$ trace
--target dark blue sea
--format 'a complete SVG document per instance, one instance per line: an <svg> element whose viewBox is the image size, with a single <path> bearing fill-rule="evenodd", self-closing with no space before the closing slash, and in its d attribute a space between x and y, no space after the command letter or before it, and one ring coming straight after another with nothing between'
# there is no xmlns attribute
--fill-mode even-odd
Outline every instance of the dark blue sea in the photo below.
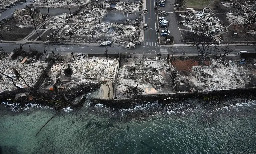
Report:
<svg viewBox="0 0 256 154"><path fill-rule="evenodd" d="M124 153L131 154L163 154L178 153L176 154L191 153L195 154L202 153L230 153L251 154L256 153L256 100L240 99L230 99L215 105L205 105L205 102L194 100L179 103L175 105L163 106L157 102L153 102L143 105L139 105L133 108L127 109L109 109L100 104L90 108L86 103L81 109L75 109L70 112L57 112L52 109L34 107L26 110L13 112L3 104L1 105L0 120L0 153L23 154L99 154L103 153L112 154ZM45 123L52 118L46 125Z"/></svg>

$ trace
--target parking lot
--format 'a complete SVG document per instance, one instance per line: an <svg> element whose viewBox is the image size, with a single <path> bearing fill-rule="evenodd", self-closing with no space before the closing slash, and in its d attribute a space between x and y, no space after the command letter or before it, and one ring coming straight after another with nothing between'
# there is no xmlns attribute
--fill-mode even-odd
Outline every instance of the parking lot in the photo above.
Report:
<svg viewBox="0 0 256 154"><path fill-rule="evenodd" d="M157 28L158 34L158 43L163 45L166 44L173 44L171 43L179 44L181 43L182 37L177 23L176 16L174 10L174 6L175 0L156 0L156 8L155 8L157 16L157 21L156 21L158 29Z"/></svg>

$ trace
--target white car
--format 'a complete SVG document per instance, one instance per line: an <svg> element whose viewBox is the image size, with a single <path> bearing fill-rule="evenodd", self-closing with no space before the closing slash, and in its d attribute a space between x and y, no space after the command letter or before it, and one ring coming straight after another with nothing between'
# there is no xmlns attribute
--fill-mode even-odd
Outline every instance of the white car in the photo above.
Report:
<svg viewBox="0 0 256 154"><path fill-rule="evenodd" d="M167 24L169 21L165 19L161 20L158 22L161 24Z"/></svg>
<svg viewBox="0 0 256 154"><path fill-rule="evenodd" d="M148 24L145 23L143 26L144 29L147 29L148 28Z"/></svg>
<svg viewBox="0 0 256 154"><path fill-rule="evenodd" d="M158 21L165 20L166 20L166 18L161 16L157 18L160 20Z"/></svg>
<svg viewBox="0 0 256 154"><path fill-rule="evenodd" d="M110 41L103 41L105 42L101 42L100 45L101 46L111 46L112 42Z"/></svg>
<svg viewBox="0 0 256 154"><path fill-rule="evenodd" d="M246 51L240 51L239 53L241 54L245 53L249 53Z"/></svg>
<svg viewBox="0 0 256 154"><path fill-rule="evenodd" d="M131 48L135 48L135 44L131 42L129 42L126 47L126 48L131 49Z"/></svg>

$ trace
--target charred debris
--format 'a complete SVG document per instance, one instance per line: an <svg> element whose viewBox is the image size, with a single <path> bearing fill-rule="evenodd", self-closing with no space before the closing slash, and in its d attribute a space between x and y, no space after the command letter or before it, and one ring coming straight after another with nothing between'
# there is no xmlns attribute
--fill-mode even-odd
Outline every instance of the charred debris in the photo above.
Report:
<svg viewBox="0 0 256 154"><path fill-rule="evenodd" d="M119 108L126 108L151 102L158 102L164 104L170 104L191 98L205 100L210 103L214 100L219 100L237 96L247 98L254 97L256 84L256 62L255 58L248 58L236 56L209 57L201 58L198 56L191 57L167 55L131 55L119 54L113 55L109 54L95 55L77 54L71 53L64 55L53 53L39 52L32 49L28 51L23 50L22 46L9 54L1 52L0 61L2 67L0 69L0 102L16 102L16 107L22 107L35 103L53 108L57 110L70 107L74 108L82 106L86 100L89 100L90 105L103 104L110 107Z"/></svg>
<svg viewBox="0 0 256 154"><path fill-rule="evenodd" d="M65 61L64 56L57 54L52 53L48 54L35 51L36 50L25 51L21 48L13 50L13 53L8 56L8 54L1 52L1 60L5 59L9 61L14 61L17 63L10 63L9 68L4 65L2 60L3 67L0 73L0 80L5 80L10 83L0 83L7 86L6 87L2 86L0 89L1 90L0 97L0 102L17 102L19 105L16 107L24 107L26 104L35 103L45 106L48 106L56 109L57 110L67 107L76 107L81 106L85 97L87 93L94 91L99 88L100 83L88 82L74 82L71 76L72 74L72 69L68 63L66 66L67 67L64 71L63 75L59 75L59 76L54 82L51 78L51 70L53 66L57 63L61 63ZM21 67L20 65L28 65L41 68L39 69L29 69L25 66Z"/></svg>

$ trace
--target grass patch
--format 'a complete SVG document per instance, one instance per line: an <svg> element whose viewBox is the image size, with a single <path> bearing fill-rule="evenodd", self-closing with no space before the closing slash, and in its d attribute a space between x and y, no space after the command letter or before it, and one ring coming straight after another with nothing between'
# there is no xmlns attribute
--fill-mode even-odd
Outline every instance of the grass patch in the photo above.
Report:
<svg viewBox="0 0 256 154"><path fill-rule="evenodd" d="M187 8L202 9L205 7L210 6L212 3L213 5L214 0L185 0L185 3Z"/></svg>

